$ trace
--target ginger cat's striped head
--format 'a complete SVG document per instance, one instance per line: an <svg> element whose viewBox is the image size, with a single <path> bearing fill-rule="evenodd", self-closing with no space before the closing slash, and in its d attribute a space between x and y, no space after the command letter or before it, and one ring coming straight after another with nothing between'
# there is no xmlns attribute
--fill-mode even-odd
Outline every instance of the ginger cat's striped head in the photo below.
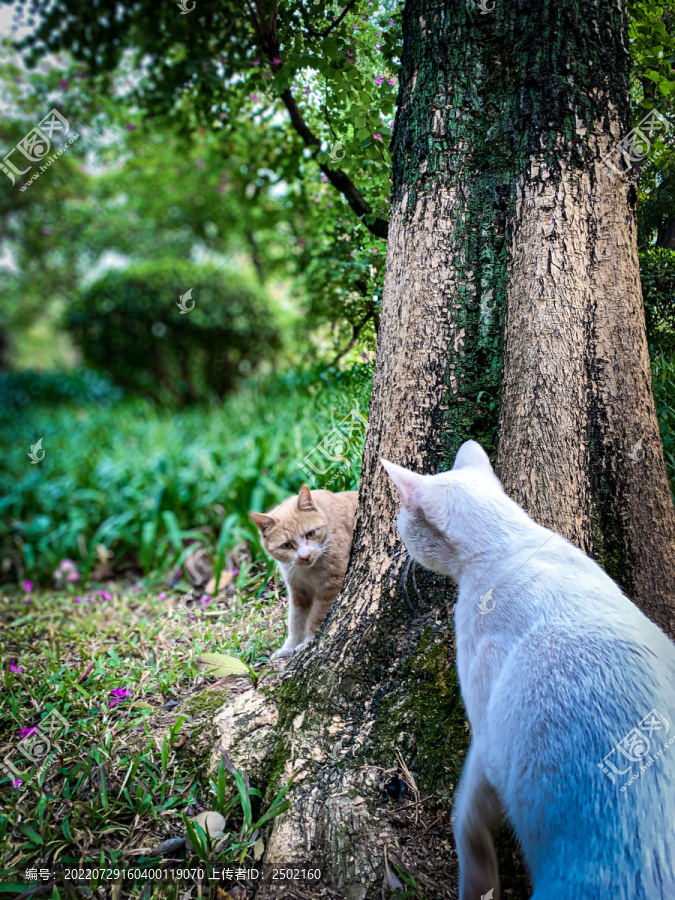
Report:
<svg viewBox="0 0 675 900"><path fill-rule="evenodd" d="M263 546L270 555L285 567L303 566L310 567L316 563L324 551L329 531L327 518L313 501L308 487L304 484L297 497L289 498L268 514L253 512L249 515L260 530Z"/></svg>

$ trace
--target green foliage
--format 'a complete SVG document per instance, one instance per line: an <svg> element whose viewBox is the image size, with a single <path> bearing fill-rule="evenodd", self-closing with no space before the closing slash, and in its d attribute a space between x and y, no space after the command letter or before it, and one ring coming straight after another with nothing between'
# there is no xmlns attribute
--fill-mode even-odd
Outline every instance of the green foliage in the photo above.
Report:
<svg viewBox="0 0 675 900"><path fill-rule="evenodd" d="M280 336L270 305L260 290L228 271L201 267L186 263L163 262L159 264L144 263L125 270L113 270L80 294L68 309L67 326L89 364L105 372L117 383L132 391L166 402L198 401L213 396L221 397L233 388L240 377L249 373L262 360L271 358L280 345ZM177 303L182 295L187 312L181 310Z"/></svg>
<svg viewBox="0 0 675 900"><path fill-rule="evenodd" d="M675 251L659 248L652 248L640 253L640 271L645 307L648 337L651 345L670 354L675 353Z"/></svg>
<svg viewBox="0 0 675 900"><path fill-rule="evenodd" d="M366 414L372 374L367 366L344 373L332 371L253 380L217 408L195 407L172 414L148 401L126 398L107 408L88 403L51 406L30 405L19 420L12 408L0 411L0 552L6 578L22 574L47 584L62 558L75 559L85 583L97 562L100 544L112 553L112 570L166 574L170 567L182 564L189 543L206 547L215 559L244 538L252 542L262 556L257 530L248 519L248 510L268 508L298 489L307 477L298 464L353 407ZM330 490L349 489L358 483L363 436L360 430L350 452L350 467L334 465ZM26 454L41 436L45 458L34 466Z"/></svg>
<svg viewBox="0 0 675 900"><path fill-rule="evenodd" d="M275 588L266 588L268 576L259 572L239 579L227 599L187 614L176 597L135 592L77 605L67 593L36 593L28 604L22 596L2 596L7 615L0 624L0 739L4 753L25 777L20 785L0 771L0 880L6 892L9 882L24 883L18 894L30 887L23 876L27 867L79 866L154 869L161 865L161 853L149 853L168 839L175 842L169 854L178 868L195 868L204 857L216 866L253 865L270 822L287 808L286 787L267 805L242 771L221 766L214 777L205 765L213 746L212 715L229 698L228 688L200 684L194 656L212 647L228 649L248 658L256 668L283 639L284 600ZM50 754L43 772L19 753L16 743L53 708L66 719L67 727L51 735ZM225 834L210 846L195 840L193 851L180 844L186 833L185 819L203 809L217 810L226 818ZM155 886L153 896L176 897L176 885Z"/></svg>

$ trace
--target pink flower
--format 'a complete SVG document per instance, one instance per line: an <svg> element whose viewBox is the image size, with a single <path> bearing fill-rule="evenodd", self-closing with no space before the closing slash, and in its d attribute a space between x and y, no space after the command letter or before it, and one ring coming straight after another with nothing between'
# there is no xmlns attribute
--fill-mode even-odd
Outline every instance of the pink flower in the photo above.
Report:
<svg viewBox="0 0 675 900"><path fill-rule="evenodd" d="M390 26L394 26L394 20L392 19L390 19L389 24Z"/></svg>
<svg viewBox="0 0 675 900"><path fill-rule="evenodd" d="M257 58L251 62L253 66L257 66L260 64L260 60L261 59Z"/></svg>
<svg viewBox="0 0 675 900"><path fill-rule="evenodd" d="M29 580L25 580L22 582L22 586L25 592L28 593L32 592L33 588L33 583Z"/></svg>
<svg viewBox="0 0 675 900"><path fill-rule="evenodd" d="M381 85L383 82L383 76L379 76L374 79L374 80L377 85Z"/></svg>
<svg viewBox="0 0 675 900"><path fill-rule="evenodd" d="M274 65L278 65L282 64L282 60L280 56L277 55L272 58L271 63Z"/></svg>
<svg viewBox="0 0 675 900"><path fill-rule="evenodd" d="M61 79L60 84L61 89L65 91L66 90L68 89L68 83L67 79L63 78L65 79Z"/></svg>
<svg viewBox="0 0 675 900"><path fill-rule="evenodd" d="M21 784L23 784L22 780L18 778L17 778L13 780L13 787L15 788L19 788Z"/></svg>
<svg viewBox="0 0 675 900"><path fill-rule="evenodd" d="M249 97L253 102L257 102L258 100L258 95L254 93L255 94L250 94Z"/></svg>
<svg viewBox="0 0 675 900"><path fill-rule="evenodd" d="M395 78L394 77L390 77L389 80L389 82L391 86L395 86L396 82Z"/></svg>
<svg viewBox="0 0 675 900"><path fill-rule="evenodd" d="M113 699L108 700L108 707L113 708L124 700L132 696L132 692L126 688L117 688L110 691L110 695Z"/></svg>
<svg viewBox="0 0 675 900"><path fill-rule="evenodd" d="M13 673L20 674L23 672L23 671L22 667L17 665L14 663L10 663L9 666L9 671Z"/></svg>
<svg viewBox="0 0 675 900"><path fill-rule="evenodd" d="M20 738L23 739L32 735L38 731L38 726L34 726L30 728L20 728Z"/></svg>
<svg viewBox="0 0 675 900"><path fill-rule="evenodd" d="M383 139L382 135L378 133L374 133L373 136L373 138L377 140L382 141Z"/></svg>
<svg viewBox="0 0 675 900"><path fill-rule="evenodd" d="M207 594L203 594L200 598L200 603L203 605L207 605L211 602L213 598L208 596Z"/></svg>
<svg viewBox="0 0 675 900"><path fill-rule="evenodd" d="M109 591L105 590L99 590L98 593L101 598L105 601L109 601L113 599L112 595Z"/></svg>
<svg viewBox="0 0 675 900"><path fill-rule="evenodd" d="M158 596L158 600L162 601L166 599L167 595L167 593L165 592L161 592Z"/></svg>
<svg viewBox="0 0 675 900"><path fill-rule="evenodd" d="M74 571L66 574L65 581L68 583L73 583L77 582L81 579L81 575L78 572Z"/></svg>

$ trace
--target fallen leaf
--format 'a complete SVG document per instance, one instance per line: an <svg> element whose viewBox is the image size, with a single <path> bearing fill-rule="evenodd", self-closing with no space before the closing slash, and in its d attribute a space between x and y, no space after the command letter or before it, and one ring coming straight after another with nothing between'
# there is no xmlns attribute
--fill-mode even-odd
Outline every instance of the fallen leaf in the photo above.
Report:
<svg viewBox="0 0 675 900"><path fill-rule="evenodd" d="M210 674L220 678L229 675L249 675L249 668L240 660L235 657L226 654L210 653L200 655L199 661L207 666Z"/></svg>

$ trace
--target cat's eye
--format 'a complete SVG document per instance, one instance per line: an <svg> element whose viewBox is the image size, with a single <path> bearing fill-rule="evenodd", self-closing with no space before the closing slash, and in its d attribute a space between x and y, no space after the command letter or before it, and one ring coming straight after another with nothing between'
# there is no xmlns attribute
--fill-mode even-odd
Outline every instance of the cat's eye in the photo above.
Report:
<svg viewBox="0 0 675 900"><path fill-rule="evenodd" d="M280 545L279 549L284 550L289 550L293 548L293 543L289 541L288 541Z"/></svg>
<svg viewBox="0 0 675 900"><path fill-rule="evenodd" d="M311 530L305 534L305 539L310 539L314 538L316 534L316 530Z"/></svg>

